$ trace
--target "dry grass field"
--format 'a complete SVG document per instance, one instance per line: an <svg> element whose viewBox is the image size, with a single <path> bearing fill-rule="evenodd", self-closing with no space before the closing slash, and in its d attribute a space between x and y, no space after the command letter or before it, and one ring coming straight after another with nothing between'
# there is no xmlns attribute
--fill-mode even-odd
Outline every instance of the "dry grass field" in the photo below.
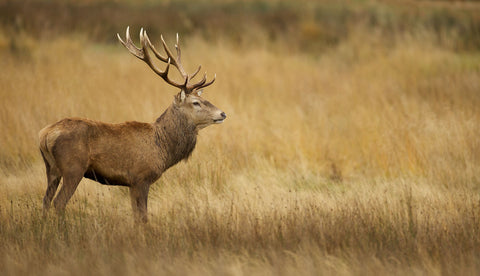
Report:
<svg viewBox="0 0 480 276"><path fill-rule="evenodd" d="M228 114L225 124L208 127L200 132L197 147L191 158L167 171L151 190L149 204L149 225L134 225L128 192L126 188L104 186L84 179L67 207L66 217L57 217L54 212L42 219L41 203L46 186L44 167L37 146L37 133L45 125L70 116L113 122L133 120L153 122L172 101L176 92L119 44L94 42L83 32L45 38L20 30L15 38L8 27L0 28L0 275L250 275L479 275L480 268L480 48L457 49L458 33L443 33L442 41L428 28L393 34L387 40L382 30L358 26L333 45L304 47L293 40L273 40L261 29L249 30L246 42L221 36L214 39L192 33L182 37L182 56L187 69L191 71L200 63L210 74L217 73L217 81L202 95ZM316 32L317 25L305 21L301 30L306 37ZM159 42L159 36L150 35L153 41ZM173 45L173 35L166 40ZM132 26L135 34L140 26Z"/></svg>

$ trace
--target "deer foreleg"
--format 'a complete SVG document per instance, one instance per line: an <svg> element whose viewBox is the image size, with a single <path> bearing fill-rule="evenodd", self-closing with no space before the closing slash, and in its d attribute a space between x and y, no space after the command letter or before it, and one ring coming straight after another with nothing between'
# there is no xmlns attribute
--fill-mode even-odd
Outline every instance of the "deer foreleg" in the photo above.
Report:
<svg viewBox="0 0 480 276"><path fill-rule="evenodd" d="M143 185L138 185L130 187L130 192L132 208L134 213L134 217L136 222L141 222L146 223L148 222L147 209L147 204L149 188L150 184L141 184Z"/></svg>

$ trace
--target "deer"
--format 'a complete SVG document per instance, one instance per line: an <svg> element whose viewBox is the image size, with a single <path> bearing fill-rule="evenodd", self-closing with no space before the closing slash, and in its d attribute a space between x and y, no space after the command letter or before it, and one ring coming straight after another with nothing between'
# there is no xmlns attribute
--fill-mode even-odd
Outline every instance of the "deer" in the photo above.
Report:
<svg viewBox="0 0 480 276"><path fill-rule="evenodd" d="M127 27L125 42L117 32L118 41L134 56L143 61L168 84L181 90L174 96L173 103L152 123L132 121L121 123L109 123L80 118L66 118L45 127L39 133L39 147L46 169L47 187L43 201L43 211L46 216L52 202L57 212L63 215L68 202L76 190L82 178L88 178L101 184L128 187L135 221L148 223L147 203L150 186L159 179L166 170L183 160L187 160L191 155L196 145L199 130L213 124L221 124L226 118L226 114L201 96L203 89L215 82L216 74L211 81L207 81L207 73L198 81L192 81L201 69L201 64L194 73L188 75L181 63L181 53L178 34L175 43L176 55L172 54L161 34L161 41L166 56L155 49L144 29L140 30L140 48L135 45L130 36L129 27ZM173 65L181 75L181 82L169 78L169 70ZM166 66L162 71L154 64L151 53ZM63 177L63 182L58 192L59 183Z"/></svg>

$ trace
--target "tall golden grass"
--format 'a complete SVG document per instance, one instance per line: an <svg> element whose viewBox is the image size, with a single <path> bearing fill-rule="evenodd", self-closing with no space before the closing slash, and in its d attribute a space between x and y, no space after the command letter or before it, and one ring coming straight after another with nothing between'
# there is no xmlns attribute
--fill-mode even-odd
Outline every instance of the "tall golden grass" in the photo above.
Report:
<svg viewBox="0 0 480 276"><path fill-rule="evenodd" d="M478 274L480 270L480 58L477 52L459 53L437 46L428 32L398 36L394 44L385 43L380 34L357 30L338 45L317 56L290 50L290 45L271 45L259 35L254 47L219 39L213 43L194 36L183 38L183 60L191 71L199 63L211 73L217 72L217 82L206 90L204 96L227 113L228 117L224 124L202 130L193 157L169 170L153 187L149 202L150 223L145 226L134 225L127 190L120 187L106 187L84 179L68 206L65 217L41 217L41 201L46 185L43 164L37 148L37 131L47 124L70 115L111 122L133 120L153 122L171 102L176 92L119 45L92 44L81 36L69 36L49 41L20 37L22 51L10 54L5 39L0 66L0 275L26 274L169 275L191 274L260 275L335 274Z"/></svg>

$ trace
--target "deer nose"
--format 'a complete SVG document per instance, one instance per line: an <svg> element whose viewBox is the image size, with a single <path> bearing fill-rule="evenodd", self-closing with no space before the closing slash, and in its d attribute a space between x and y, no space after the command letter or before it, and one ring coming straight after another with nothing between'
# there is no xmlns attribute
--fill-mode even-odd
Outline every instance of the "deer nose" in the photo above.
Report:
<svg viewBox="0 0 480 276"><path fill-rule="evenodd" d="M223 112L219 115L221 115L224 120L226 118L226 114Z"/></svg>

